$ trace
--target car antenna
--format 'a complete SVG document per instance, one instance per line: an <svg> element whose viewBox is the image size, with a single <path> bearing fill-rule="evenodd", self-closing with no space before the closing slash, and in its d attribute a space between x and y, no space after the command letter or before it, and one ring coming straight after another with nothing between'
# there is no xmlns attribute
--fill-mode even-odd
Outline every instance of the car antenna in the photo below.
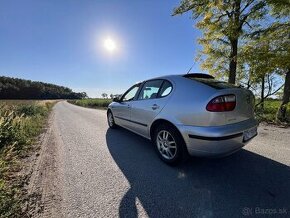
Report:
<svg viewBox="0 0 290 218"><path fill-rule="evenodd" d="M189 74L193 67L195 63L195 60L189 69L186 74Z"/></svg>
<svg viewBox="0 0 290 218"><path fill-rule="evenodd" d="M193 63L192 65L189 69L186 74L189 74L192 69L194 65Z"/></svg>

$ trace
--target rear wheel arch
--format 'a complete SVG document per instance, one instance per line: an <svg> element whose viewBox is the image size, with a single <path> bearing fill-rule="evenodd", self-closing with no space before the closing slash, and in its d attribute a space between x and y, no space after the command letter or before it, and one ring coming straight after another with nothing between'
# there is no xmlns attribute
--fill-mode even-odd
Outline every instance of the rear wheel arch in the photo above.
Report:
<svg viewBox="0 0 290 218"><path fill-rule="evenodd" d="M111 109L109 107L107 110L107 116L110 111L112 114L113 114Z"/></svg>
<svg viewBox="0 0 290 218"><path fill-rule="evenodd" d="M111 108L108 108L107 111L107 117L110 112L113 116L114 118L114 114Z"/></svg>
<svg viewBox="0 0 290 218"><path fill-rule="evenodd" d="M109 109L107 111L107 121L110 128L114 129L118 126L115 122L114 116L112 111L113 110Z"/></svg>
<svg viewBox="0 0 290 218"><path fill-rule="evenodd" d="M150 136L151 140L153 140L154 136L155 129L159 126L163 124L168 125L176 129L182 139L183 139L182 135L178 129L174 124L167 120L163 119L159 119L155 120L152 124L150 128Z"/></svg>
<svg viewBox="0 0 290 218"><path fill-rule="evenodd" d="M182 135L176 126L172 123L167 120L163 119L159 119L154 121L150 128L150 137L152 142L157 146L155 141L156 139L156 135L155 135L159 128L164 128L167 129L174 137L174 132L175 134L175 141L178 142L179 140L179 143L178 143L181 147L181 152L177 158L174 162L169 162L165 161L166 163L175 165L176 164L182 160L185 161L188 159L188 152L186 144L184 139Z"/></svg>

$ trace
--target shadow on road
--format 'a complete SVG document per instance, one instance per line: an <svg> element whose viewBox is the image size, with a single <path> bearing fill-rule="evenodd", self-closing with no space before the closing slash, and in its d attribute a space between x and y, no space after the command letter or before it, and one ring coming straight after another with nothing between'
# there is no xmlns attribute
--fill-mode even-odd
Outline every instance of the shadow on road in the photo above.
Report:
<svg viewBox="0 0 290 218"><path fill-rule="evenodd" d="M129 182L131 187L124 196L119 207L119 217L137 217L136 199L138 198L149 217L241 217L244 215L261 215L262 209L272 209L272 211L288 208L288 217L290 214L289 208L290 196L290 171L289 167L280 163L251 152L243 150L229 157L221 159L209 159L193 158L180 166L174 168L166 165L160 161L156 154L151 142L123 129L114 130L108 129L106 135L107 145L110 152L115 161Z"/></svg>

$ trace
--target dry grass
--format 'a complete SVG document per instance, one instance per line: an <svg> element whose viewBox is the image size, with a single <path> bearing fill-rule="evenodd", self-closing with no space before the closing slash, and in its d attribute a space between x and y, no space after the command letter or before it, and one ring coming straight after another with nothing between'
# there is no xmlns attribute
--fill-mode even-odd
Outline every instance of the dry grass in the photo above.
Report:
<svg viewBox="0 0 290 218"><path fill-rule="evenodd" d="M34 101L30 100L20 101L10 100L8 101L0 101L0 178L0 217L23 217L23 212L21 206L24 200L25 193L24 186L24 178L20 174L23 165L21 163L24 157L28 155L34 148L33 144L36 142L36 138L41 132L51 109L55 102L56 101Z"/></svg>

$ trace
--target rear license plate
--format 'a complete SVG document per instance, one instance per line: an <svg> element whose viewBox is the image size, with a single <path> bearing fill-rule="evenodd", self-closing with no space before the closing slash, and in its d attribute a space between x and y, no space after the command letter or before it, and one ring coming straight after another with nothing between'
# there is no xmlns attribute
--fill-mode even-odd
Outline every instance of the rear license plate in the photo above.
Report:
<svg viewBox="0 0 290 218"><path fill-rule="evenodd" d="M249 140L257 135L257 127L254 127L248 130L244 131L243 136L243 141L245 142Z"/></svg>

